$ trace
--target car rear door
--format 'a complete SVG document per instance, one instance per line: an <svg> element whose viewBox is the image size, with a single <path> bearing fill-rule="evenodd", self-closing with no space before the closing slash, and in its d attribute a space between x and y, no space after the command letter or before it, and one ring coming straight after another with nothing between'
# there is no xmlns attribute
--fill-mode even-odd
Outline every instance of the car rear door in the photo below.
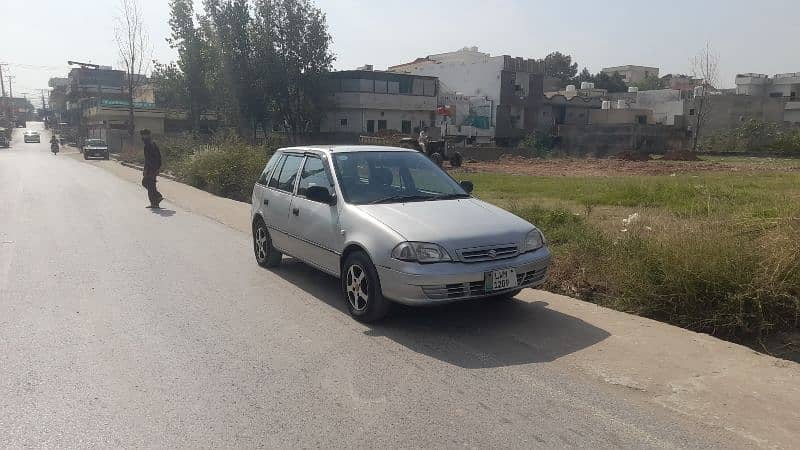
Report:
<svg viewBox="0 0 800 450"><path fill-rule="evenodd" d="M291 206L291 213L289 217L289 228L296 239L296 252L295 256L327 272L339 276L339 260L343 238L340 233L339 218L339 212L336 204L332 205L309 200L305 195L307 189L312 186L321 186L327 188L332 195L335 191L329 165L327 159L318 154L308 154L301 170L296 194Z"/></svg>
<svg viewBox="0 0 800 450"><path fill-rule="evenodd" d="M298 176L304 156L301 154L287 153L273 170L263 197L263 216L270 233L274 246L284 253L294 255L295 247L290 235L288 223L291 205Z"/></svg>

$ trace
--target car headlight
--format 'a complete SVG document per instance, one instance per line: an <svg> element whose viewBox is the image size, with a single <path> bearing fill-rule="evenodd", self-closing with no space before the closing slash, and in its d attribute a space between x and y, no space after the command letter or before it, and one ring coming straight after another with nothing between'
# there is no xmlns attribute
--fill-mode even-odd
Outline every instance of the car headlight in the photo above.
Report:
<svg viewBox="0 0 800 450"><path fill-rule="evenodd" d="M403 242L395 247L391 254L393 258L404 261L414 261L422 263L430 263L451 261L451 257L446 250L437 244L420 242Z"/></svg>
<svg viewBox="0 0 800 450"><path fill-rule="evenodd" d="M542 234L539 230L533 230L527 234L523 243L522 250L521 252L523 253L536 250L544 246L544 238Z"/></svg>

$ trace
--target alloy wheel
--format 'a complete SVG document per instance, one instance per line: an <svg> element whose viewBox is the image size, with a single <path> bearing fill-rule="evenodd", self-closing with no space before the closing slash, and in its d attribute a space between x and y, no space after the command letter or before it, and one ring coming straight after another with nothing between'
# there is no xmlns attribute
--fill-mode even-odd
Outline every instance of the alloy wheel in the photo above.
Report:
<svg viewBox="0 0 800 450"><path fill-rule="evenodd" d="M256 253L259 261L265 261L267 258L267 252L268 240L267 233L266 229L264 225L259 225L256 230L255 242L256 246Z"/></svg>
<svg viewBox="0 0 800 450"><path fill-rule="evenodd" d="M364 311L367 307L369 299L369 284L366 272L360 265L354 264L349 267L346 279L346 291L349 303L355 311L360 312Z"/></svg>

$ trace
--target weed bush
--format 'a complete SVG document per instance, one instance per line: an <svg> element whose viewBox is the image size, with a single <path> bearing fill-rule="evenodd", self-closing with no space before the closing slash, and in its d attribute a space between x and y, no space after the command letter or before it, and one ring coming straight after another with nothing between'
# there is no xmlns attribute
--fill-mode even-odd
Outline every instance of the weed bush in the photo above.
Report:
<svg viewBox="0 0 800 450"><path fill-rule="evenodd" d="M555 256L547 288L582 298L617 309L733 340L752 340L777 331L796 331L800 322L800 225L790 218L772 224L769 233L763 233L763 225L770 221L759 221L760 225L743 228L740 224L703 222L673 230L653 231L653 227L634 226L624 232L609 233L589 224L584 216L558 209L549 210L538 207L527 207L513 211L540 227L547 238Z"/></svg>

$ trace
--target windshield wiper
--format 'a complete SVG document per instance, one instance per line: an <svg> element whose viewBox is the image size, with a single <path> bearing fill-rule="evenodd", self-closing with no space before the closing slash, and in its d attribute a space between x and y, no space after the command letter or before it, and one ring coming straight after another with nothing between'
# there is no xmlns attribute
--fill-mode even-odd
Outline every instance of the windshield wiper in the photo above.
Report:
<svg viewBox="0 0 800 450"><path fill-rule="evenodd" d="M430 195L393 195L388 197L387 197L368 202L368 204L377 204L384 203L401 202L410 201L425 200L429 200L437 197Z"/></svg>
<svg viewBox="0 0 800 450"><path fill-rule="evenodd" d="M472 196L468 194L458 193L454 193L452 194L443 194L437 195L432 197L433 200L443 200L458 199L469 198Z"/></svg>

